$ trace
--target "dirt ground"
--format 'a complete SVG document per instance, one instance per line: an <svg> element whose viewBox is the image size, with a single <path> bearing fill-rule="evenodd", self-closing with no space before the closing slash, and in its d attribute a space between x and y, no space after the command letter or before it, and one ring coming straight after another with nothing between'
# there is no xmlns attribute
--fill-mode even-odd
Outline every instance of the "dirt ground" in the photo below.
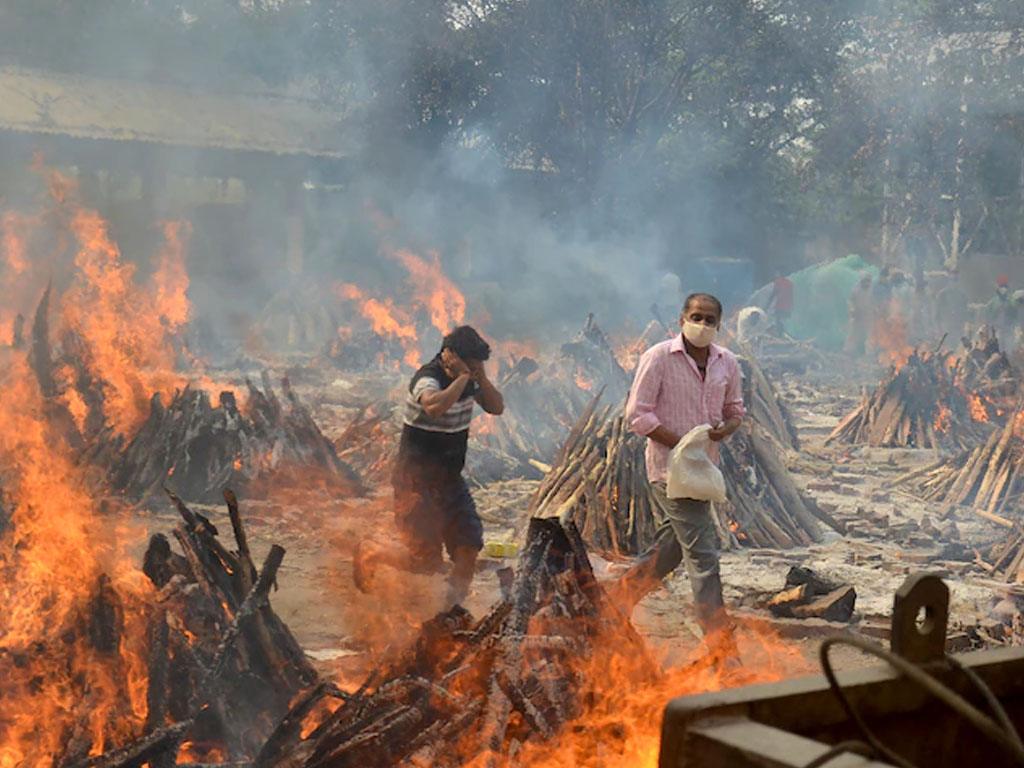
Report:
<svg viewBox="0 0 1024 768"><path fill-rule="evenodd" d="M990 581L982 569L969 561L949 558L941 527L955 524L962 543L980 548L1001 534L993 525L961 511L946 518L891 482L902 473L934 460L933 452L823 445L827 434L859 400L862 386L878 381L879 369L852 366L849 370L787 374L775 379L795 419L802 450L785 458L797 481L850 530L845 536L829 531L821 544L789 550L742 549L721 555L725 599L741 625L769 626L803 662L793 665L793 675L817 671L816 650L821 637L837 631L860 633L885 641L894 593L909 572L927 570L941 574L951 588L951 630L979 626L990 637L1005 637L996 609L1018 599L1017 589ZM271 603L320 667L344 680L361 678L383 651L411 640L419 624L443 609L444 576L415 576L384 570L372 595L356 591L351 578L351 556L358 540L368 535L385 542L394 539L388 487L365 499L334 499L312 494L263 502L241 501L254 555L259 558L276 542L288 550ZM857 592L856 614L848 626L817 620L776 620L755 606L764 595L781 590L789 566L806 566L833 580L853 585ZM635 609L632 621L670 667L693 655L700 636L692 615L692 598L685 574L680 570ZM474 489L488 542L520 542L527 522L527 500L536 486L534 481L512 480ZM300 385L303 398L317 402L316 416L327 435L338 434L368 389L377 397L393 396L400 381L386 377L356 385L338 377L325 388L311 380ZM497 570L514 564L514 559L482 557L467 608L479 617L500 597ZM148 532L170 532L178 519L170 507L157 500L142 519ZM591 559L599 578L612 577L624 565L610 562L595 553ZM225 530L229 528L225 509L195 505ZM838 652L837 666L850 667L867 663L856 651Z"/></svg>

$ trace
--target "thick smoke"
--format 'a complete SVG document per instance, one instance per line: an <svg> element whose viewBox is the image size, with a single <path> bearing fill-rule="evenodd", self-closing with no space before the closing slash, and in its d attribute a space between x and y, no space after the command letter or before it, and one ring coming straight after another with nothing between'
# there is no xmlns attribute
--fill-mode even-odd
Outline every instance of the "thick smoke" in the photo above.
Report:
<svg viewBox="0 0 1024 768"><path fill-rule="evenodd" d="M410 2L404 16L378 3L349 3L347 20L339 21L344 4L217 2L168 6L131 2L90 14L54 1L10 6L6 62L110 78L130 78L232 93L269 91L316 100L340 114L341 131L355 152L342 160L177 148L131 142L38 142L26 134L0 133L7 204L17 199L17 170L41 144L56 165L109 170L102 184L86 172L86 195L111 222L127 258L144 262L156 220L186 218L194 224L189 267L196 333L209 348L273 354L296 330L282 327L282 316L305 312L314 335L352 315L330 288L336 282L354 283L379 296L401 297L402 269L381 255L382 244L440 253L445 271L466 291L469 318L494 337L565 340L591 311L607 328L644 327L666 271L680 274L682 290L723 290L734 307L747 288L802 266L809 242L819 242L817 255L841 256L852 250L883 261L914 237L924 241L933 263L950 256L953 190L962 190L962 232L956 248L995 249L996 228L976 226L982 208L1003 193L1008 172L990 161L1007 136L992 120L979 117L1006 73L1006 57L1020 48L1014 36L971 39L944 28L917 24L898 3L881 9L860 4L839 10L782 0L727 9L656 3L664 30L684 29L667 58L691 55L695 74L673 104L674 119L639 121L628 132L590 120L560 138L555 153L570 157L575 143L600 142L603 148L576 177L511 143L508 126L527 114L526 131L559 130L558 109L541 90L521 87L535 77L528 65L608 67L607 90L620 85L616 70L635 66L622 35L608 39L607 63L575 36L517 57L486 34L461 51L458 43L484 5L460 3L454 26L422 3ZM16 45L34 23L67 44L42 51ZM220 202L189 206L187 185L221 183ZM488 66L505 55L503 76L483 84L451 74ZM446 89L473 92L464 120L444 113ZM136 175L157 180L162 193L141 201L127 189ZM740 259L718 276L698 264L703 259ZM987 102L965 97L974 81L985 83ZM555 6L520 5L559 21ZM492 13L520 13L515 4L496 3ZM880 193L882 177L891 180L890 205ZM629 22L633 3L615 8ZM243 196L231 179L245 179ZM304 220L297 235L293 212Z"/></svg>

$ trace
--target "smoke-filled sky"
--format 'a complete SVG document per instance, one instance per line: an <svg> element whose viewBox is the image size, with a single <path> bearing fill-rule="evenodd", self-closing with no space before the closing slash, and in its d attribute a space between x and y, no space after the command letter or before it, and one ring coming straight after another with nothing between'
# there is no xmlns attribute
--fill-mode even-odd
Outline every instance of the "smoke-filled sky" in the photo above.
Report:
<svg viewBox="0 0 1024 768"><path fill-rule="evenodd" d="M608 328L644 327L652 301L666 301L662 277L668 270L680 274L682 291L717 289L733 304L759 283L817 260L856 251L876 262L897 258L902 237L916 231L936 264L951 258L950 197L957 186L973 250L1020 250L1023 232L999 237L976 224L981 208L1020 194L1014 131L1018 131L1011 99L1020 86L1019 13L1009 1L974 7L942 3L867 2L837 6L808 0L703 4L676 0L651 3L536 0L436 4L422 0L291 3L149 3L124 0L99 8L50 0L11 0L0 12L3 63L233 92L270 90L318 100L338 115L355 154L334 165L312 158L282 174L281 165L239 155L248 204L195 210L157 199L150 216L194 218L192 298L210 326L235 337L285 293L302 303L337 280L401 300L401 271L381 257L380 216L393 222L385 236L396 247L439 252L446 271L467 293L470 320L489 315L492 336L566 338L591 311ZM144 145L71 143L61 146L60 163L110 167L120 174L216 175L204 154L148 152ZM287 206L299 197L306 222L304 274L287 270ZM96 202L128 244L152 230L142 209L123 210L110 198ZM35 146L23 135L0 133L3 165L14 169Z"/></svg>

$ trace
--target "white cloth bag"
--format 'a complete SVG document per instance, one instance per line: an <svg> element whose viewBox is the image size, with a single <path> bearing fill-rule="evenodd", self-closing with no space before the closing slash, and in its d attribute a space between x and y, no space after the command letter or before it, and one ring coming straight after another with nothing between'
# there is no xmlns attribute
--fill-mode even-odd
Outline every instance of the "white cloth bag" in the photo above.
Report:
<svg viewBox="0 0 1024 768"><path fill-rule="evenodd" d="M712 427L705 423L690 430L671 451L668 464L667 493L668 498L687 498L717 502L723 502L727 499L723 474L709 457L708 450L711 446L711 440L708 434Z"/></svg>

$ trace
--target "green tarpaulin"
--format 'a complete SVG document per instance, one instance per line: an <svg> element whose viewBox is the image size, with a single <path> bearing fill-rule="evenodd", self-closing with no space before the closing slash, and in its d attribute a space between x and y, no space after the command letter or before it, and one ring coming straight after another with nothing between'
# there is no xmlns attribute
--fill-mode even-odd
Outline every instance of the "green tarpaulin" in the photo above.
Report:
<svg viewBox="0 0 1024 768"><path fill-rule="evenodd" d="M873 280L877 279L877 268L870 265L857 255L851 255L827 264L811 266L789 276L793 286L793 305L791 317L786 323L786 330L792 337L800 339L814 339L819 347L835 351L841 351L846 337L848 314L848 299L864 272L871 273Z"/></svg>

